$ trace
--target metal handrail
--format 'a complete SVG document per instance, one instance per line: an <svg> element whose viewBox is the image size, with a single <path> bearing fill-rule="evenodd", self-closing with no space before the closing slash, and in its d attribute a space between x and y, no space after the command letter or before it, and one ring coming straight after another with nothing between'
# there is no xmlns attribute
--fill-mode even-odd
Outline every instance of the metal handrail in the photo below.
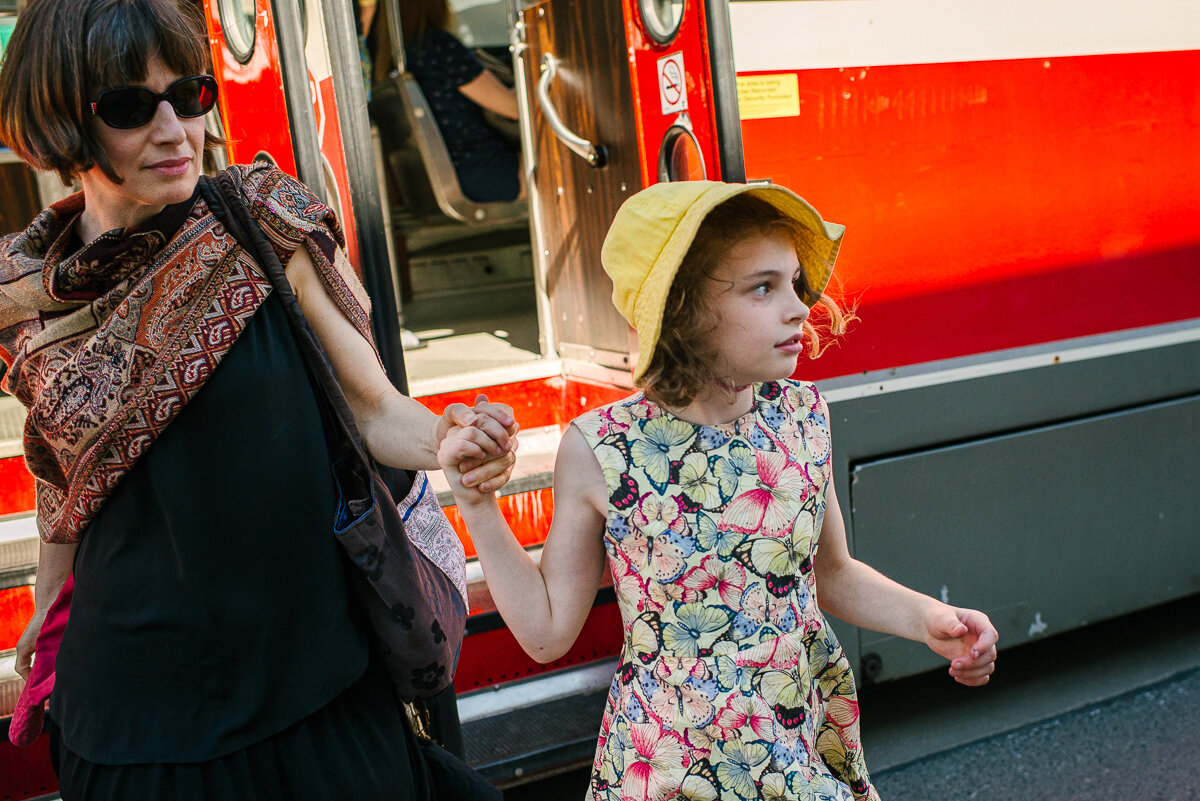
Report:
<svg viewBox="0 0 1200 801"><path fill-rule="evenodd" d="M556 74L557 59L549 52L542 56L541 73L537 87L537 97L544 115L551 129L559 140L570 150L586 160L592 167L599 168L607 164L607 150L604 145L594 144L571 131L562 121L549 97L549 88Z"/></svg>

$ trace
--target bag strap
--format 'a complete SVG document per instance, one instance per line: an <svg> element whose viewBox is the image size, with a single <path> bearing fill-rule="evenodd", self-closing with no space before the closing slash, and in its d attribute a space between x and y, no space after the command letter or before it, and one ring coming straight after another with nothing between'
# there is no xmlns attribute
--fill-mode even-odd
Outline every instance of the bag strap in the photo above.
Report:
<svg viewBox="0 0 1200 801"><path fill-rule="evenodd" d="M276 252L251 214L240 194L227 173L221 171L215 179L203 175L200 179L201 191L213 213L225 226L234 238L245 250L256 258L279 297L311 375L316 380L329 406L330 415L343 439L365 465L372 466L373 462L368 454L348 403L314 331L305 317Z"/></svg>

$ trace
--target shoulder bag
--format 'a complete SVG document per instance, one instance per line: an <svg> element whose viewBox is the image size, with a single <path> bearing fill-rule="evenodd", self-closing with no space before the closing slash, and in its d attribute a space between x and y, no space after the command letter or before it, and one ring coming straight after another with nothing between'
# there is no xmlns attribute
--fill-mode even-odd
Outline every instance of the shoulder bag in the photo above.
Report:
<svg viewBox="0 0 1200 801"><path fill-rule="evenodd" d="M398 507L366 450L348 404L316 336L302 312L279 259L226 172L213 179L201 177L201 190L214 214L244 248L259 261L282 303L311 375L327 405L326 436L339 497L333 528L336 537L353 566L350 581L400 699L405 702L432 697L450 685L464 632L466 601L462 548L422 471L406 471L411 486Z"/></svg>

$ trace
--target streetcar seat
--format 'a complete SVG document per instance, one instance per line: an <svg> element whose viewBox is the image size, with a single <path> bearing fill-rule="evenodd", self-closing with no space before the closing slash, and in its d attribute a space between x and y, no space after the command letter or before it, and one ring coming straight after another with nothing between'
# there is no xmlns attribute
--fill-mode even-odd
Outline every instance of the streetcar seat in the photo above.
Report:
<svg viewBox="0 0 1200 801"><path fill-rule="evenodd" d="M475 202L464 195L444 141L430 108L415 78L410 73L402 73L394 78L410 136L414 140L438 207L444 215L471 226L496 226L528 219L528 208L525 199L501 202Z"/></svg>

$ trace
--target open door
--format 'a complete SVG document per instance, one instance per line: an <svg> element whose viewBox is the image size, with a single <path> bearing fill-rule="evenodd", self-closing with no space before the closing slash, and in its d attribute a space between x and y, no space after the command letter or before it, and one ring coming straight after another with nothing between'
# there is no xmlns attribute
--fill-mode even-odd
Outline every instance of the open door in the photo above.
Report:
<svg viewBox="0 0 1200 801"><path fill-rule="evenodd" d="M636 340L611 302L611 284L601 268L600 253L605 234L621 202L639 190L660 180L720 179L741 180L740 145L724 2L683 2L679 0L543 0L518 9L516 60L529 128L525 155L530 192L535 264L539 281L544 352L561 356L566 374L586 375L600 368L608 379L628 382L628 372L636 359Z"/></svg>
<svg viewBox="0 0 1200 801"><path fill-rule="evenodd" d="M541 296L541 333L546 351L560 355L568 369L586 363L627 372L631 366L629 327L611 303L611 284L600 265L600 251L606 231L622 201L642 187L628 60L625 56L624 23L620 3L589 0L544 0L521 10L519 31L525 36L517 54L531 130L526 156L535 267Z"/></svg>

